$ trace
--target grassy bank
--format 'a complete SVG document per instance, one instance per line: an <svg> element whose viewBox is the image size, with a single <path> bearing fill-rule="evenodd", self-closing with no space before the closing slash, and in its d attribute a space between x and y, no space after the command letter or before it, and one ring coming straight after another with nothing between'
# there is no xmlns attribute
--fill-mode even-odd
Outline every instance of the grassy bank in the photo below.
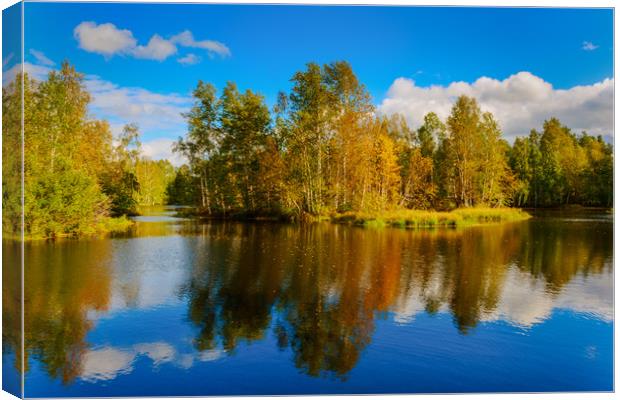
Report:
<svg viewBox="0 0 620 400"><path fill-rule="evenodd" d="M385 227L389 226L407 228L463 227L467 226L525 220L531 218L530 214L520 209L512 208L480 208L464 208L446 212L404 209L380 212L371 212L353 211L328 215L313 215L305 213L300 216L292 214L279 213L257 214L240 213L218 214L211 214L195 209L186 209L178 211L176 216L188 218L198 218L206 220L222 220L246 222L269 221L310 223L325 222L373 227Z"/></svg>
<svg viewBox="0 0 620 400"><path fill-rule="evenodd" d="M60 232L50 233L46 235L41 234L35 235L26 233L25 238L26 241L31 241L66 238L77 238L97 236L113 233L125 232L135 223L124 215L119 217L107 217L87 227L82 227L79 231L67 232ZM4 231L2 235L3 239L20 240L21 238L20 233L8 232Z"/></svg>
<svg viewBox="0 0 620 400"><path fill-rule="evenodd" d="M92 234L109 233L124 232L128 230L128 229L135 223L126 216L122 215L124 216L107 218L96 226L95 232Z"/></svg>
<svg viewBox="0 0 620 400"><path fill-rule="evenodd" d="M509 208L464 208L446 212L415 210L399 210L376 213L356 212L349 212L332 215L331 222L363 226L372 226L377 227L390 226L406 228L458 227L523 220L532 217L527 213L519 209Z"/></svg>

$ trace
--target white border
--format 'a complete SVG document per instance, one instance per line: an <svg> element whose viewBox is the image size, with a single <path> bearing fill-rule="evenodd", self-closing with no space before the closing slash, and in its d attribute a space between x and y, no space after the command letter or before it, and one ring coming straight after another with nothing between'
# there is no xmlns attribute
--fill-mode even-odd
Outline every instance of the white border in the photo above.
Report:
<svg viewBox="0 0 620 400"><path fill-rule="evenodd" d="M615 8L614 2L609 0L592 0L588 1L578 0L525 0L517 2L510 0L503 1L495 0L443 0L387 0L294 0L281 1L275 0L242 0L238 1L212 0L189 1L185 0L152 0L148 1L134 0L122 0L123 3L193 3L216 4L282 4L323 5L374 5L387 6L391 5L412 6L462 6L495 7L548 7L577 8ZM431 395L393 395L295 396L255 396L233 397L191 397L195 398L236 400L247 399L278 399L287 398L303 400L320 399L335 399L350 400L364 398L387 398L393 400L411 400L424 399L443 400L460 399L464 400L485 399L505 399L516 400L543 399L566 400L593 400L615 398L615 393L565 393L531 394L517 393L515 394L465 394L447 395L443 394ZM619 334L614 321L614 383L618 382L619 374L617 366L618 358L615 346L618 341ZM620 242L619 227L614 223L614 271L617 264L615 256L615 250ZM0 10L17 3L16 0L0 0ZM614 203L620 194L620 190L614 178ZM5 392L0 391L0 400L16 398ZM84 1L76 0L66 0L62 2L88 3L105 2L88 0ZM616 94L614 90L614 141L615 143L615 123L617 112L615 99ZM614 78L616 77L617 55L614 45ZM614 177L618 176L619 165L615 161L614 170ZM614 295L614 314L618 307L618 298ZM166 397L166 399L176 400L187 399L187 397ZM614 44L618 42L618 31L614 29ZM614 272L614 290L618 285L618 277ZM136 399L132 398L116 397L116 399ZM2 24L0 17L0 40ZM614 11L614 28L615 26L615 9ZM616 216L616 211L614 211L614 221ZM616 148L614 143L614 157ZM146 400L150 397L141 397Z"/></svg>

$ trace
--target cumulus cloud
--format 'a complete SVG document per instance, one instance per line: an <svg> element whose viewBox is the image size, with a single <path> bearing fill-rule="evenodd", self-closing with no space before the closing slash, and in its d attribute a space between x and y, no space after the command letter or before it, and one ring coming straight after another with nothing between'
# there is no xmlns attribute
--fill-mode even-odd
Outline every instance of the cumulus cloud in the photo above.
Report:
<svg viewBox="0 0 620 400"><path fill-rule="evenodd" d="M569 310L600 321L613 322L613 281L610 273L576 277L557 294L550 292L544 279L536 278L526 272L521 271L515 266L511 266L507 272L501 289L496 308L481 315L480 320L486 322L502 321L519 328L528 329L549 319L556 310ZM407 296L398 300L394 308L394 321L403 324L412 323L417 315L425 311L425 297L440 298L445 284L441 279L441 275L435 274L425 289L425 296L422 296L421 289L414 286ZM439 309L440 313L452 313L447 303L443 303Z"/></svg>
<svg viewBox="0 0 620 400"><path fill-rule="evenodd" d="M116 54L122 54L127 53L135 48L137 42L131 31L124 29L118 29L113 23L106 23L98 25L94 22L88 21L79 24L74 30L74 36L78 41L79 47L87 51L101 54L107 57L110 57Z"/></svg>
<svg viewBox="0 0 620 400"><path fill-rule="evenodd" d="M134 354L111 347L107 347L89 351L82 357L82 372L80 376L81 379L88 382L94 382L104 380L110 380L115 378L119 375L126 374L133 370Z"/></svg>
<svg viewBox="0 0 620 400"><path fill-rule="evenodd" d="M112 132L116 136L121 132L124 125L130 123L137 123L143 136L143 148L145 155L155 160L164 159L169 159L174 166L179 166L186 162L185 157L172 152L173 139L184 135L186 128L186 123L181 114L188 111L192 103L191 97L174 93L156 93L143 88L135 87L122 87L99 77L95 75L87 75L83 83L91 96L89 111L97 118L104 119L109 122ZM30 77L40 81L45 80L52 68L26 62L23 68ZM21 71L22 64L16 64L3 73L2 80L3 88L11 83ZM160 138L154 139L148 139L155 136Z"/></svg>
<svg viewBox="0 0 620 400"><path fill-rule="evenodd" d="M613 286L610 274L605 274L577 277L556 296L546 290L544 281L534 279L527 273L511 269L508 274L505 285L500 297L497 308L481 319L485 321L493 321L502 320L519 327L529 328L548 319L555 310L569 310L573 312L583 314L596 319L607 322L613 321ZM529 299L525 303L523 299Z"/></svg>
<svg viewBox="0 0 620 400"><path fill-rule="evenodd" d="M176 46L171 42L162 38L162 37L156 34L148 41L147 46L138 46L134 49L133 54L136 58L149 59L157 60L162 61L169 57L177 52Z"/></svg>
<svg viewBox="0 0 620 400"><path fill-rule="evenodd" d="M226 354L222 351L217 349L203 352L180 353L169 343L160 341L148 343L139 343L127 348L119 348L108 346L87 351L82 358L82 371L80 375L81 380L91 383L111 380L120 375L127 374L133 371L133 365L138 356L146 356L151 360L154 366L170 363L179 368L186 369L191 367L195 361L202 362L215 361Z"/></svg>
<svg viewBox="0 0 620 400"><path fill-rule="evenodd" d="M48 74L52 69L48 67L27 62L23 64L24 68L24 70L30 77L38 80L42 80L46 79ZM16 78L17 74L21 72L22 68L22 64L20 63L14 65L6 71L3 72L2 79L2 86L5 87L9 84Z"/></svg>
<svg viewBox="0 0 620 400"><path fill-rule="evenodd" d="M212 40L196 40L190 31L186 30L167 39L155 33L146 45L140 45L130 30L117 28L114 24L110 23L97 24L90 21L86 21L79 24L74 30L74 36L79 43L79 47L87 51L97 53L109 58L115 55L128 55L136 58L162 61L177 53L177 46L205 49L211 58L215 55L223 57L230 56L231 52L225 44ZM191 53L187 56L182 58L178 61L185 64L197 63L201 59Z"/></svg>
<svg viewBox="0 0 620 400"><path fill-rule="evenodd" d="M156 366L160 364L170 362L174 360L176 355L175 349L169 344L165 342L157 342L153 343L143 343L135 345L134 349L137 354L141 354L145 355L151 359Z"/></svg>
<svg viewBox="0 0 620 400"><path fill-rule="evenodd" d="M142 148L144 155L156 160L168 158L174 166L181 166L186 160L182 156L172 151L174 140L169 138L183 136L187 125L181 114L188 111L192 103L191 97L173 93L162 94L136 87L122 87L102 79L97 76L87 76L85 83L87 89L93 97L90 106L91 112L98 117L109 121L114 134L118 135L126 123L137 123L143 135L143 144ZM148 140L155 135L161 138Z"/></svg>
<svg viewBox="0 0 620 400"><path fill-rule="evenodd" d="M582 44L582 49L586 51L591 51L596 50L599 46L592 43L593 42L588 41L584 41Z"/></svg>
<svg viewBox="0 0 620 400"><path fill-rule="evenodd" d="M177 60L180 64L187 65L192 65L196 64L200 62L200 57L199 57L192 53L190 53L185 56L178 59Z"/></svg>
<svg viewBox="0 0 620 400"><path fill-rule="evenodd" d="M533 128L540 128L545 120L555 116L576 132L584 130L594 135L613 136L613 95L614 79L607 79L590 85L576 86L569 89L555 89L551 84L528 72L519 72L503 80L482 77L472 83L454 82L447 86L434 85L427 87L417 86L414 80L402 77L395 80L379 107L379 112L385 115L402 113L413 127L421 125L425 114L432 111L445 119L449 115L452 105L458 96L465 95L477 98L483 110L492 112L499 122L507 139L513 140L515 136L527 134Z"/></svg>
<svg viewBox="0 0 620 400"><path fill-rule="evenodd" d="M142 145L143 154L147 157L157 160L166 159L176 166L179 166L188 161L184 157L179 154L172 151L175 140L165 138L153 139L155 140L145 141Z"/></svg>
<svg viewBox="0 0 620 400"><path fill-rule="evenodd" d="M35 49L30 49L30 54L35 57L36 60L38 64L46 66L54 66L55 62L50 59L42 52Z"/></svg>
<svg viewBox="0 0 620 400"><path fill-rule="evenodd" d="M183 133L185 128L185 122L181 114L188 110L192 102L191 97L173 93L156 93L143 88L135 87L122 87L93 75L88 75L85 80L85 85L92 97L90 109L97 117L108 119L112 126L136 122L143 131L147 130L173 134L175 138Z"/></svg>
<svg viewBox="0 0 620 400"><path fill-rule="evenodd" d="M193 34L188 30L186 30L172 37L171 41L185 47L199 48L207 50L211 54L216 54L224 57L232 55L229 48L225 45L223 43L211 40L196 41L193 36Z"/></svg>

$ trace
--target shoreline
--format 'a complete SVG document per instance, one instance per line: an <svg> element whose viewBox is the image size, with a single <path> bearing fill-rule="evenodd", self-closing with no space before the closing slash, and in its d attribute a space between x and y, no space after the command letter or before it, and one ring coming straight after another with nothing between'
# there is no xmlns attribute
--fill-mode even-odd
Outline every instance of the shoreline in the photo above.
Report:
<svg viewBox="0 0 620 400"><path fill-rule="evenodd" d="M368 228L434 229L442 228L451 229L523 221L536 217L538 212L602 212L609 213L613 212L613 208L572 205L561 207L518 208L504 207L499 208L481 207L461 208L448 211L402 209L376 212L351 211L318 215L304 214L300 216L284 213L251 214L247 213L217 214L209 215L189 206L168 205L162 207L180 207L173 216L196 221L215 222L262 223L276 223L303 224L326 223ZM38 237L26 236L23 240L29 242L67 239L74 240L108 236L117 233L127 232L136 223L127 216L108 217L106 221L101 221L92 232L78 233L70 233L47 237ZM20 237L4 232L3 240L21 241Z"/></svg>
<svg viewBox="0 0 620 400"><path fill-rule="evenodd" d="M403 209L378 212L356 212L352 211L319 215L304 214L300 217L286 214L260 215L237 214L221 215L209 215L198 212L194 209L177 213L177 216L187 218L206 221L263 222L285 222L297 224L327 222L335 224L378 228L387 227L414 229L453 228L527 220L533 218L531 214L521 209L513 208L479 208L463 208L450 211L432 211Z"/></svg>

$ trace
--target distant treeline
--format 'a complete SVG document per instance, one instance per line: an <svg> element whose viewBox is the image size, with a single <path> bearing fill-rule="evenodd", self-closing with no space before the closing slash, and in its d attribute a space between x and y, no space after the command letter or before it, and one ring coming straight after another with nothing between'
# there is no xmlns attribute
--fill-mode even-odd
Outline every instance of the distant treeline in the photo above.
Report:
<svg viewBox="0 0 620 400"><path fill-rule="evenodd" d="M529 207L577 204L592 206L611 206L613 186L613 149L599 137L593 137L584 132L578 136L554 117L546 121L541 133L533 129L528 137L518 138L512 146L504 140L498 123L491 113L482 111L474 98L462 96L457 99L448 118L444 122L434 113L426 114L423 125L414 130L401 115L379 116L367 91L345 61L320 66L312 62L292 76L292 92L279 94L277 103L270 112L262 96L250 90L241 93L233 82L229 82L218 97L215 86L200 81L193 93L195 104L186 116L189 133L178 141L175 149L189 160L189 166L181 169L175 179L173 201L198 205L208 215L322 215L352 211L381 212L400 208L449 210L460 207L484 206L489 207L512 206Z"/></svg>
<svg viewBox="0 0 620 400"><path fill-rule="evenodd" d="M52 71L42 83L22 74L3 90L3 232L17 236L21 229L21 104L23 80L25 138L24 215L26 237L41 238L94 233L124 228L130 223L122 216L136 214L138 205L173 204L196 205L202 213L212 216L268 216L301 218L357 211L375 213L404 209L448 210L461 207L552 206L571 204L611 207L613 198L613 149L600 138L583 133L577 136L553 117L544 123L542 131L517 139L511 147L502 137L501 129L491 113L481 111L475 99L459 96L445 122L434 113L427 114L417 130L409 126L402 115L379 116L364 85L360 83L347 62L336 62L322 66L312 63L293 75L291 93L279 93L276 105L270 111L263 96L250 90L241 93L234 83L228 83L219 96L214 86L200 81L193 93L195 104L185 116L189 132L175 144L175 150L187 158L188 164L176 169L167 161L154 161L142 156L138 127L130 123L114 141L109 124L88 116L90 97L83 84L83 76L65 61L59 71Z"/></svg>
<svg viewBox="0 0 620 400"><path fill-rule="evenodd" d="M169 161L153 161L142 156L137 125L127 125L115 141L107 121L92 119L87 112L90 96L83 86L83 76L67 63L63 63L61 70L50 72L46 81L38 82L22 74L3 90L2 102L3 112L3 231L6 236L19 236L21 228L21 115L22 79L24 86L24 209L24 230L27 238L43 238L96 233L125 228L131 223L123 216L136 214L138 205L165 204L167 186L175 179L176 171Z"/></svg>

